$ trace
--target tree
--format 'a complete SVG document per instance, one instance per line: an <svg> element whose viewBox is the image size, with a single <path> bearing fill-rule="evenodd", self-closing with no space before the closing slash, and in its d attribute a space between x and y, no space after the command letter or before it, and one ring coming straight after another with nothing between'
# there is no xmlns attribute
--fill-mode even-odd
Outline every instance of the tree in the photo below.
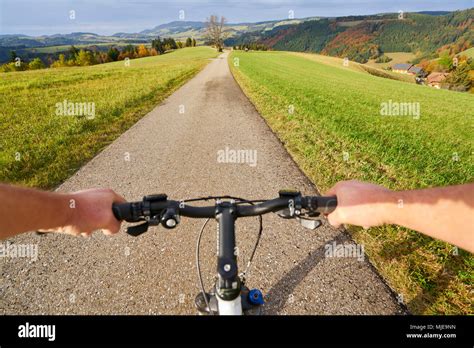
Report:
<svg viewBox="0 0 474 348"><path fill-rule="evenodd" d="M45 66L43 62L42 62L40 58L35 58L29 63L28 67L30 70L34 70L41 69L45 68Z"/></svg>
<svg viewBox="0 0 474 348"><path fill-rule="evenodd" d="M51 67L55 68L62 67L66 67L68 65L66 61L65 56L64 54L60 54L58 60L53 62L51 66Z"/></svg>
<svg viewBox="0 0 474 348"><path fill-rule="evenodd" d="M185 45L185 47L189 47L193 46L193 42L191 38L189 36L186 40Z"/></svg>
<svg viewBox="0 0 474 348"><path fill-rule="evenodd" d="M163 43L160 38L159 36L157 39L152 40L152 48L154 48L158 53L159 54L163 54L165 51Z"/></svg>
<svg viewBox="0 0 474 348"><path fill-rule="evenodd" d="M7 72L24 71L28 69L28 65L26 63L22 62L19 63L19 66L17 62L11 62L0 66L0 72Z"/></svg>
<svg viewBox="0 0 474 348"><path fill-rule="evenodd" d="M73 45L72 45L69 50L70 57L73 61L76 60L77 56L78 55L80 51Z"/></svg>
<svg viewBox="0 0 474 348"><path fill-rule="evenodd" d="M148 49L144 46L146 45L141 44L140 46L139 44L138 51L138 57L145 57L149 55Z"/></svg>
<svg viewBox="0 0 474 348"><path fill-rule="evenodd" d="M226 21L225 17L221 16L220 19L217 15L212 15L207 19L206 26L206 37L209 42L221 53L223 49L223 44L225 32L224 28Z"/></svg>
<svg viewBox="0 0 474 348"><path fill-rule="evenodd" d="M193 37L192 42L192 46L195 47L196 47L196 41Z"/></svg>
<svg viewBox="0 0 474 348"><path fill-rule="evenodd" d="M81 66L87 66L92 65L96 63L94 55L93 56L92 52L84 50L80 50L77 56L76 61L76 65Z"/></svg>
<svg viewBox="0 0 474 348"><path fill-rule="evenodd" d="M180 49L184 47L184 45L181 41L177 41L177 47Z"/></svg>
<svg viewBox="0 0 474 348"><path fill-rule="evenodd" d="M109 61L117 61L120 54L119 50L117 48L113 47L111 47L108 52L107 55Z"/></svg>
<svg viewBox="0 0 474 348"><path fill-rule="evenodd" d="M166 50L177 49L178 47L178 46L176 42L173 38L164 38L163 41L163 45L165 49L166 52Z"/></svg>
<svg viewBox="0 0 474 348"><path fill-rule="evenodd" d="M453 59L452 59L447 51L444 51L440 56L439 61L438 59L438 64L444 68L445 70L450 71L453 67Z"/></svg>
<svg viewBox="0 0 474 348"><path fill-rule="evenodd" d="M15 62L17 57L18 57L16 53L16 51L10 51L10 62Z"/></svg>
<svg viewBox="0 0 474 348"><path fill-rule="evenodd" d="M123 48L122 53L126 53L126 55L130 58L135 58L137 52L136 47L130 44Z"/></svg>
<svg viewBox="0 0 474 348"><path fill-rule="evenodd" d="M444 83L451 89L459 91L465 91L470 89L472 85L472 81L470 77L469 73L471 69L470 65L466 62L463 62L456 67L450 75L445 79Z"/></svg>

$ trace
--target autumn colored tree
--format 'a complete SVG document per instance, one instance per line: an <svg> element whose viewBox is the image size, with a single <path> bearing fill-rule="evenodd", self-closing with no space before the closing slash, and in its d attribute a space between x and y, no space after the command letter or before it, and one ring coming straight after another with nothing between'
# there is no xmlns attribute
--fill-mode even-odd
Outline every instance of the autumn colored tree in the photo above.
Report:
<svg viewBox="0 0 474 348"><path fill-rule="evenodd" d="M62 67L66 67L68 65L64 54L60 54L58 60L53 62L51 66L51 67L55 68Z"/></svg>
<svg viewBox="0 0 474 348"><path fill-rule="evenodd" d="M82 48L79 52L75 61L76 65L81 66L87 66L96 64L96 60L93 53L90 51L82 50Z"/></svg>
<svg viewBox="0 0 474 348"><path fill-rule="evenodd" d="M450 89L460 91L466 91L470 89L472 85L472 81L469 74L471 67L469 63L465 61L456 67L448 76L443 83L448 86Z"/></svg>
<svg viewBox="0 0 474 348"><path fill-rule="evenodd" d="M149 56L149 53L147 48L146 48L144 44L142 44L138 46L138 51L137 53L138 57L144 57Z"/></svg>

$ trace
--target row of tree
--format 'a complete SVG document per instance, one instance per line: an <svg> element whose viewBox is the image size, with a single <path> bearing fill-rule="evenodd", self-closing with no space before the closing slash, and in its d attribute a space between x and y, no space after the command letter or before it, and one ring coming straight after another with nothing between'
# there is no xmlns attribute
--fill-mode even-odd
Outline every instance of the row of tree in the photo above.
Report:
<svg viewBox="0 0 474 348"><path fill-rule="evenodd" d="M193 38L188 37L184 43L180 41L176 41L172 38L166 38L162 39L158 37L158 38L154 40L153 39L151 44L152 48L152 49L156 50L159 54L162 54L170 50L179 49L185 47L195 47L197 44L195 39Z"/></svg>
<svg viewBox="0 0 474 348"><path fill-rule="evenodd" d="M237 45L234 45L233 48L235 50L242 50L246 51L250 50L261 51L267 51L268 49L269 48L265 45L260 43L253 42L255 43L249 43Z"/></svg>
<svg viewBox="0 0 474 348"><path fill-rule="evenodd" d="M128 45L120 49L114 46L110 47L108 51L101 51L95 48L91 49L79 49L72 45L67 52L59 54L58 59L50 61L50 67L55 68L59 67L86 66L138 58L160 55L168 51L178 49L185 47L195 47L197 43L194 38L187 38L185 42L176 41L172 38L159 38L152 40L151 47L147 47L143 44L137 46L133 45ZM13 50L11 53L10 62L0 66L0 71L5 72L20 71L42 69L47 67L40 58L35 58L29 62L22 61Z"/></svg>

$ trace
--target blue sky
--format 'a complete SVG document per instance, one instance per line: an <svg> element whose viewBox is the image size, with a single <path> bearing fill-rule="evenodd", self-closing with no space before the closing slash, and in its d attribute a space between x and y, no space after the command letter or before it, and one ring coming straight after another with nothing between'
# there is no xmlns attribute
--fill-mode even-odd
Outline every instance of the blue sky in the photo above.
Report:
<svg viewBox="0 0 474 348"><path fill-rule="evenodd" d="M138 32L161 24L180 19L180 13L184 15L184 20L203 21L210 14L224 15L230 23L241 22L252 22L287 18L290 10L294 12L296 18L315 16L339 16L387 12L433 10L453 10L473 7L473 0L332 0L312 0L254 0L248 1L236 0L113 0L0 0L0 34L23 33L21 34L35 35L78 32L92 32L100 34L112 34L118 32ZM70 11L75 11L75 19L70 18Z"/></svg>

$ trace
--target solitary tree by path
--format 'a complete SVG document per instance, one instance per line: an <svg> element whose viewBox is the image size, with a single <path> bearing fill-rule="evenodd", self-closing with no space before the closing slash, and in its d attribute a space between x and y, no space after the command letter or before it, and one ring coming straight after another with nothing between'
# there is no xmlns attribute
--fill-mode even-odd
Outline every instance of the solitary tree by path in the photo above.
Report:
<svg viewBox="0 0 474 348"><path fill-rule="evenodd" d="M212 45L216 47L219 52L222 52L223 48L223 43L225 31L224 28L226 21L225 17L221 16L220 19L217 15L212 15L207 19L206 28L206 38Z"/></svg>

